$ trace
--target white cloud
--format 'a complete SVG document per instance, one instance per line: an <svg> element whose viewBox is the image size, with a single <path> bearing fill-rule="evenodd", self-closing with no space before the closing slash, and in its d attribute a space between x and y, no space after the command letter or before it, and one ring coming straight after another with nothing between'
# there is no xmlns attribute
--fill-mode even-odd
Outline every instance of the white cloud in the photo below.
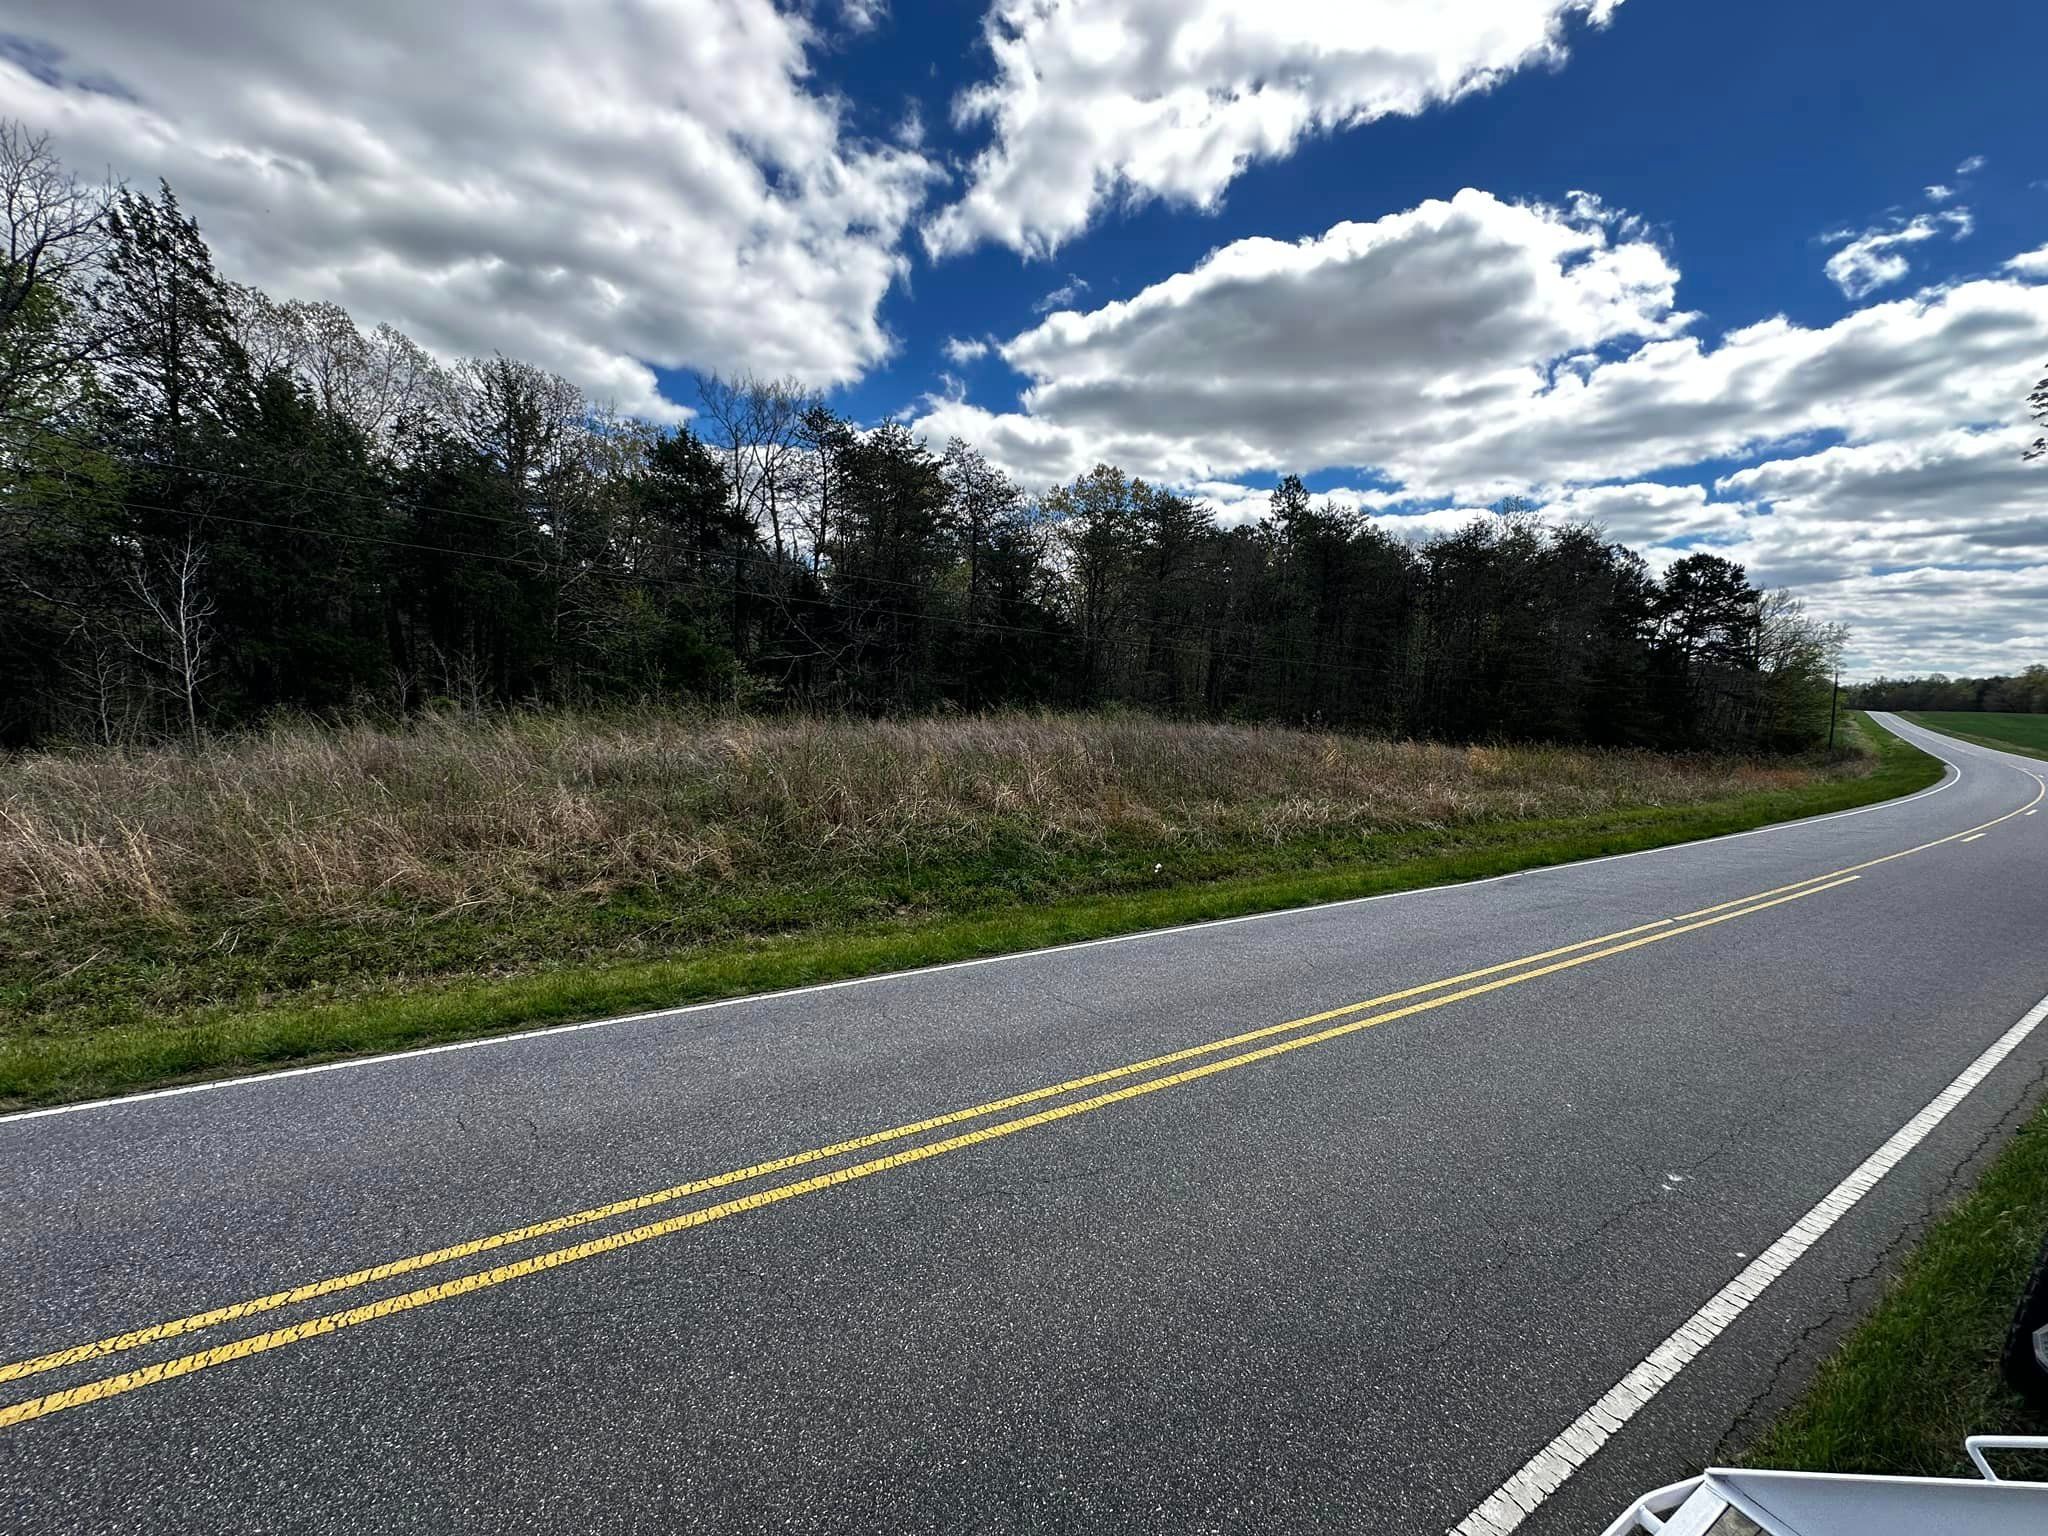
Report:
<svg viewBox="0 0 2048 1536"><path fill-rule="evenodd" d="M1634 482L1572 488L1556 495L1541 507L1541 514L1552 521L1589 523L1600 528L1609 539L1640 548L1656 546L1676 547L1701 542L1722 543L1741 535L1752 508L1742 503L1712 500L1704 485Z"/></svg>
<svg viewBox="0 0 2048 1536"><path fill-rule="evenodd" d="M948 337L942 345L942 350L947 358L956 365L964 365L986 356L991 349L988 341L978 338L967 339Z"/></svg>
<svg viewBox="0 0 2048 1536"><path fill-rule="evenodd" d="M1082 231L1105 202L1160 199L1207 209L1252 161L1285 157L1305 137L1426 109L1490 87L1518 69L1562 60L1568 18L1604 25L1621 0L1469 0L1454 6L1403 0L1357 0L1334 6L1314 0L994 0L983 29L995 75L960 95L954 110L961 126L989 123L994 139L973 161L965 194L926 224L924 234L931 252L944 255L992 240L1033 255L1047 255Z"/></svg>
<svg viewBox="0 0 2048 1536"><path fill-rule="evenodd" d="M1957 241L1969 235L1975 225L1968 209L1959 208L1930 215L1919 215L1906 222L1853 234L1843 231L1824 238L1849 242L1828 258L1823 270L1848 298L1857 299L1904 278L1911 267L1901 248L1936 238L1945 225Z"/></svg>
<svg viewBox="0 0 2048 1536"><path fill-rule="evenodd" d="M1925 196L1931 201L1938 203L1943 203L1952 199L1956 194L1954 187L1943 184L1930 184L1923 189Z"/></svg>
<svg viewBox="0 0 2048 1536"><path fill-rule="evenodd" d="M1066 282L1042 296L1033 306L1034 312L1042 314L1072 306L1089 290L1090 284L1078 275L1070 273Z"/></svg>
<svg viewBox="0 0 2048 1536"><path fill-rule="evenodd" d="M1766 505L1772 514L1745 524L1743 555L1774 581L1823 581L1847 570L1920 566L2048 564L2048 480L2020 458L2026 436L2007 427L1982 430L1955 428L1853 445L1836 445L1812 454L1768 461L1720 477L1714 489Z"/></svg>
<svg viewBox="0 0 2048 1536"><path fill-rule="evenodd" d="M1776 317L1727 334L1711 347L1693 335L1648 343L1627 356L1557 375L1553 382L1471 425L1447 420L1437 441L1414 438L1390 466L1408 483L1525 481L1594 482L1753 454L1763 448L1831 434L1865 442L1978 423L2011 422L2048 341L2048 289L1999 280L1980 280L1868 306L1822 328L1807 328Z"/></svg>
<svg viewBox="0 0 2048 1536"><path fill-rule="evenodd" d="M1204 481L1183 487L1186 494L1209 510L1219 523L1227 527L1254 522L1268 515L1272 491L1270 487L1255 487L1227 481ZM1314 493L1312 499L1319 505L1328 504L1344 510L1372 514L1413 499L1402 493L1388 490L1340 487Z"/></svg>
<svg viewBox="0 0 2048 1536"><path fill-rule="evenodd" d="M1972 570L1932 567L1852 575L1806 589L1811 609L1850 627L1853 675L1941 672L1963 675L2015 673L2048 655L2048 564L2005 570Z"/></svg>
<svg viewBox="0 0 2048 1536"><path fill-rule="evenodd" d="M1675 335L1690 319L1674 308L1676 272L1653 244L1610 236L1611 217L1511 204L1469 188L1454 198L1294 243L1252 238L1222 247L1195 269L1089 313L1058 313L1000 347L1004 359L1030 379L1022 412L997 419L962 402L942 402L935 415L1030 478L1065 477L1104 457L1173 482L1230 479L1247 471L1400 463L1414 439L1442 439L1450 423L1506 409L1542 388L1554 361L1587 357L1612 342Z"/></svg>
<svg viewBox="0 0 2048 1536"><path fill-rule="evenodd" d="M993 413L962 399L932 402L932 418L976 441L1032 484L1069 476L1104 458L1166 483L1233 482L1254 474L1370 466L1414 498L1486 501L1506 490L1625 481L1827 435L1862 443L2016 419L2048 341L2048 287L1984 278L1860 308L1823 328L1769 318L1709 341L1690 333L1691 317L1677 307L1678 273L1664 253L1618 218L1508 203L1469 188L1454 198L1294 243L1252 238L1220 248L1195 268L1092 311L1059 313L1000 345L1001 356L1030 380L1019 411Z"/></svg>
<svg viewBox="0 0 2048 1536"><path fill-rule="evenodd" d="M627 409L672 416L648 365L790 372L817 384L854 379L892 350L877 308L904 268L900 239L937 173L915 148L853 141L834 101L808 88L809 23L771 0L627 0L594 9L556 0L370 0L345 8L284 0L253 13L231 0L108 0L92 6L45 8L35 30L55 67L0 60L0 109L50 130L74 167L109 165L144 186L165 175L200 222L227 272L287 296L337 300L366 320L391 320L443 354L504 350L555 369Z"/></svg>
<svg viewBox="0 0 2048 1536"><path fill-rule="evenodd" d="M1958 177L1971 175L1980 170L1986 165L1987 161L1985 156L1981 154L1974 154L1967 157L1955 167L1955 173Z"/></svg>
<svg viewBox="0 0 2048 1536"><path fill-rule="evenodd" d="M873 29L888 16L888 0L840 0L839 10L844 25L853 33L864 33Z"/></svg>
<svg viewBox="0 0 2048 1536"><path fill-rule="evenodd" d="M2010 259L2004 264L2006 269L2026 277L2048 278L2048 243L2035 250L2021 254Z"/></svg>
<svg viewBox="0 0 2048 1536"><path fill-rule="evenodd" d="M927 402L919 426L937 439L958 431L1034 488L1106 461L1199 496L1226 522L1260 516L1268 493L1247 483L1283 472L1353 471L1370 490L1327 493L1400 534L1454 527L1505 492L1533 496L1547 519L1593 521L1661 563L1702 542L1749 564L1760 580L1805 589L1821 616L1854 620L1841 583L1899 569L2048 566L2048 471L2020 463L2024 398L2048 353L2048 285L2020 280L2037 253L2018 259L2008 272L1863 305L1825 327L1772 317L1714 337L1694 333L1672 261L1626 216L1582 202L1567 210L1514 205L1472 192L1296 243L1242 240L1124 301L1052 316L998 347L1029 382L1018 410L993 412L959 396ZM1978 667L2005 658L2004 607L1890 617L1863 664L1906 665L1918 634L1942 666L1959 667L1973 633Z"/></svg>

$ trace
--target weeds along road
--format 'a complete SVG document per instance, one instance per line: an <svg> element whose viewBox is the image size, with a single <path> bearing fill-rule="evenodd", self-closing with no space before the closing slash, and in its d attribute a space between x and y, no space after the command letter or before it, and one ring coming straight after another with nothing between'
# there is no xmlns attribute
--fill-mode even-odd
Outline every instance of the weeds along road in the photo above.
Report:
<svg viewBox="0 0 2048 1536"><path fill-rule="evenodd" d="M1454 887L0 1121L0 1503L11 1531L1467 1531L1596 1529L1633 1494L1728 1453L1797 1383L1882 1267L2048 1074L2048 1028L2015 1028L2048 990L2048 794L2042 766L1879 718L1953 767L1922 796L1728 839Z"/></svg>

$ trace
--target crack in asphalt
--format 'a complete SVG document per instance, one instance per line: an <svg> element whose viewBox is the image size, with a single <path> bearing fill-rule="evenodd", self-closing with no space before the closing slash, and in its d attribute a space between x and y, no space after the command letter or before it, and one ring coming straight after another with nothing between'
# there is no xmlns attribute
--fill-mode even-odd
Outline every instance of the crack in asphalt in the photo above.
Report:
<svg viewBox="0 0 2048 1536"><path fill-rule="evenodd" d="M1921 1202L1918 1212L1896 1231L1867 1267L1837 1279L1841 1289L1841 1301L1801 1331L1776 1358L1762 1386L1742 1406L1714 1446L1712 1460L1718 1464L1730 1448L1747 1449L1761 1433L1750 1433L1752 1419L1776 1392L1787 1372L1815 1339L1849 1314L1865 1313L1876 1298L1859 1305L1856 1294L1898 1263L1924 1236L1928 1228L1955 1203L1966 1175L1978 1173L1977 1166L1994 1144L2005 1141L2036 1111L2044 1086L2048 1086L2048 1062L2043 1062L2029 1079L2012 1107L1996 1118L1947 1169L1937 1190Z"/></svg>

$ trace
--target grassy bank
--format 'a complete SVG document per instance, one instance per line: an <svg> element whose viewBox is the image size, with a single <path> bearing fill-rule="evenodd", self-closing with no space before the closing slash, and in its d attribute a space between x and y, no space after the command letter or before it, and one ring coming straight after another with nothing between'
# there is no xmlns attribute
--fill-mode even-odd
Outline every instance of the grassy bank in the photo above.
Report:
<svg viewBox="0 0 2048 1536"><path fill-rule="evenodd" d="M2029 1408L2000 1378L1997 1361L2007 1325L2048 1227L2048 1109L2026 1124L1987 1170L1974 1192L1938 1221L1905 1265L1874 1311L1823 1365L1811 1389L1776 1424L1746 1460L1755 1465L1811 1470L1912 1475L1976 1475L1961 1450L1965 1435L1983 1433L2048 1433L2048 1416ZM2047 1458L2036 1458L2030 1470L2006 1456L2014 1476L2048 1476Z"/></svg>
<svg viewBox="0 0 2048 1536"><path fill-rule="evenodd" d="M1905 718L1928 728L1988 747L2048 760L2048 715L1966 711L1916 711L1905 713Z"/></svg>
<svg viewBox="0 0 2048 1536"><path fill-rule="evenodd" d="M0 1104L43 1104L196 1077L435 1041L1473 877L1707 836L1908 793L1940 776L1932 758L1872 731L1834 762L1761 763L1531 747L1455 748L1267 728L1171 724L1135 717L1019 717L906 723L553 718L430 721L405 732L292 728L188 751L13 758L0 773Z"/></svg>

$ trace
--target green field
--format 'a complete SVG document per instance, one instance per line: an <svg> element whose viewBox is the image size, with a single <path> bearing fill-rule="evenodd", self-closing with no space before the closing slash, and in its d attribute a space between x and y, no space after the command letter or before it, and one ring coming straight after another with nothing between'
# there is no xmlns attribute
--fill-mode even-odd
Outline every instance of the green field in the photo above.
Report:
<svg viewBox="0 0 2048 1536"><path fill-rule="evenodd" d="M1983 745L2048 760L2048 714L2026 714L1966 711L1917 711L1904 713L1904 718L1932 729Z"/></svg>

